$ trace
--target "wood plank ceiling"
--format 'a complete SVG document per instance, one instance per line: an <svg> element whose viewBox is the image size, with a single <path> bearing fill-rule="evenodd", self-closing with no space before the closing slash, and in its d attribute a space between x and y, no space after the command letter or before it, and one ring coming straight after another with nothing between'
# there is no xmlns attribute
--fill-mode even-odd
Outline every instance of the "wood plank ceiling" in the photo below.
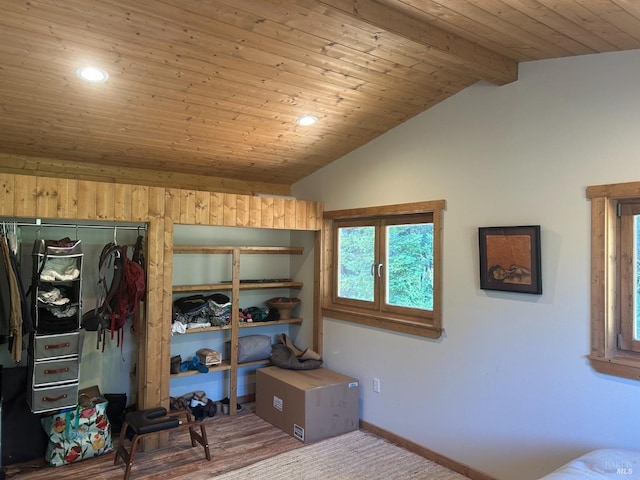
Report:
<svg viewBox="0 0 640 480"><path fill-rule="evenodd" d="M290 185L481 79L499 86L516 81L518 62L640 48L640 1L634 0L67 0L0 0L0 171L247 193L289 194ZM90 63L101 67L111 75L106 83L90 84L77 79L76 68ZM296 126L296 119L305 113L316 116L319 122L310 127Z"/></svg>

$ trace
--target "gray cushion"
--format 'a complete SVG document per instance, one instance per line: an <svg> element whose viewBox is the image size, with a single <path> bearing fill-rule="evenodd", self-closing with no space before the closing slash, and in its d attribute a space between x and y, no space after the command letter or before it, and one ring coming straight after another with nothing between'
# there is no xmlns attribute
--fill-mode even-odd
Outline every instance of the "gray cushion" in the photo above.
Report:
<svg viewBox="0 0 640 480"><path fill-rule="evenodd" d="M247 335L249 336L240 337L238 345L238 363L243 363L267 359L271 353L271 338L266 335Z"/></svg>

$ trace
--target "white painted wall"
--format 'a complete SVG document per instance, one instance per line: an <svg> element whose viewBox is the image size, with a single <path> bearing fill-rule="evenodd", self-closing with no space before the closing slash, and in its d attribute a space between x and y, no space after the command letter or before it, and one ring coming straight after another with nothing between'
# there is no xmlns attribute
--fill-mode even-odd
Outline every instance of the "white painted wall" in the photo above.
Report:
<svg viewBox="0 0 640 480"><path fill-rule="evenodd" d="M499 478L524 480L538 478L581 453L600 447L638 448L640 444L640 382L596 374L586 361L589 347L590 204L585 195L586 186L640 180L640 50L521 64L518 82L500 87L478 83L293 186L298 198L324 201L327 210L441 199L448 201L444 219L444 336L436 341L370 328L328 318L324 322L325 366L361 379L361 418L451 458ZM543 292L541 296L479 290L477 229L481 226L527 225L541 224ZM372 393L372 377L381 378L382 393Z"/></svg>

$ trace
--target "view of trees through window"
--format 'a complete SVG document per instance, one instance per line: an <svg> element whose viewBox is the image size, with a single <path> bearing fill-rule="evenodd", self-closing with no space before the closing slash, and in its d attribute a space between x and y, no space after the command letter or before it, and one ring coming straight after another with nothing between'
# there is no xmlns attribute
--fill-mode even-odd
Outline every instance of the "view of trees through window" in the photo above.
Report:
<svg viewBox="0 0 640 480"><path fill-rule="evenodd" d="M374 301L374 278L372 274L372 266L375 261L375 228L371 226L364 227L344 227L339 229L338 238L339 259L338 280L338 296L346 298L367 301Z"/></svg>
<svg viewBox="0 0 640 480"><path fill-rule="evenodd" d="M375 276L379 273L378 264L385 279L386 289L384 296L385 303L389 305L427 310L433 310L434 263L433 258L433 223L416 223L399 225L393 224L385 227L384 259L381 254L376 258L376 228L372 226L341 227L338 232L339 263L338 268L338 296L346 298L373 302L375 294Z"/></svg>
<svg viewBox="0 0 640 480"><path fill-rule="evenodd" d="M412 225L395 225L387 227L387 260L386 279L388 284L386 303L392 305L416 308L426 310L432 310L433 303L433 224L414 224Z"/></svg>

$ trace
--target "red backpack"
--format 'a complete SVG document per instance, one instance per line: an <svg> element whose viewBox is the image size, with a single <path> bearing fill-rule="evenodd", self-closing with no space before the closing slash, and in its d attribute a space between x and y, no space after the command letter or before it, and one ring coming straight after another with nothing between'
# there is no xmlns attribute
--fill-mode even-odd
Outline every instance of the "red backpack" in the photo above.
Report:
<svg viewBox="0 0 640 480"><path fill-rule="evenodd" d="M128 258L126 245L121 246L111 243L105 246L100 257L98 275L98 296L96 308L83 316L83 326L87 331L99 331L97 349L102 339L102 348L104 352L106 329L110 330L112 339L117 331L117 344L122 348L124 334L123 327L130 318L133 320L133 332L137 330L136 319L138 304L142 299L146 290L145 273L143 266L137 261ZM106 288L105 271L113 264L113 274L110 286ZM134 257L140 257L139 253L134 252Z"/></svg>
<svg viewBox="0 0 640 480"><path fill-rule="evenodd" d="M143 297L146 289L145 280L145 273L143 267L138 263L128 258L127 253L127 245L121 247L122 251L121 260L122 276L116 296L117 302L114 310L110 312L111 326L111 338L113 338L114 331L119 331L119 335L118 344L120 345L123 338L123 333L122 328L130 317L133 322L132 326L134 334L137 330L137 316L138 304Z"/></svg>

